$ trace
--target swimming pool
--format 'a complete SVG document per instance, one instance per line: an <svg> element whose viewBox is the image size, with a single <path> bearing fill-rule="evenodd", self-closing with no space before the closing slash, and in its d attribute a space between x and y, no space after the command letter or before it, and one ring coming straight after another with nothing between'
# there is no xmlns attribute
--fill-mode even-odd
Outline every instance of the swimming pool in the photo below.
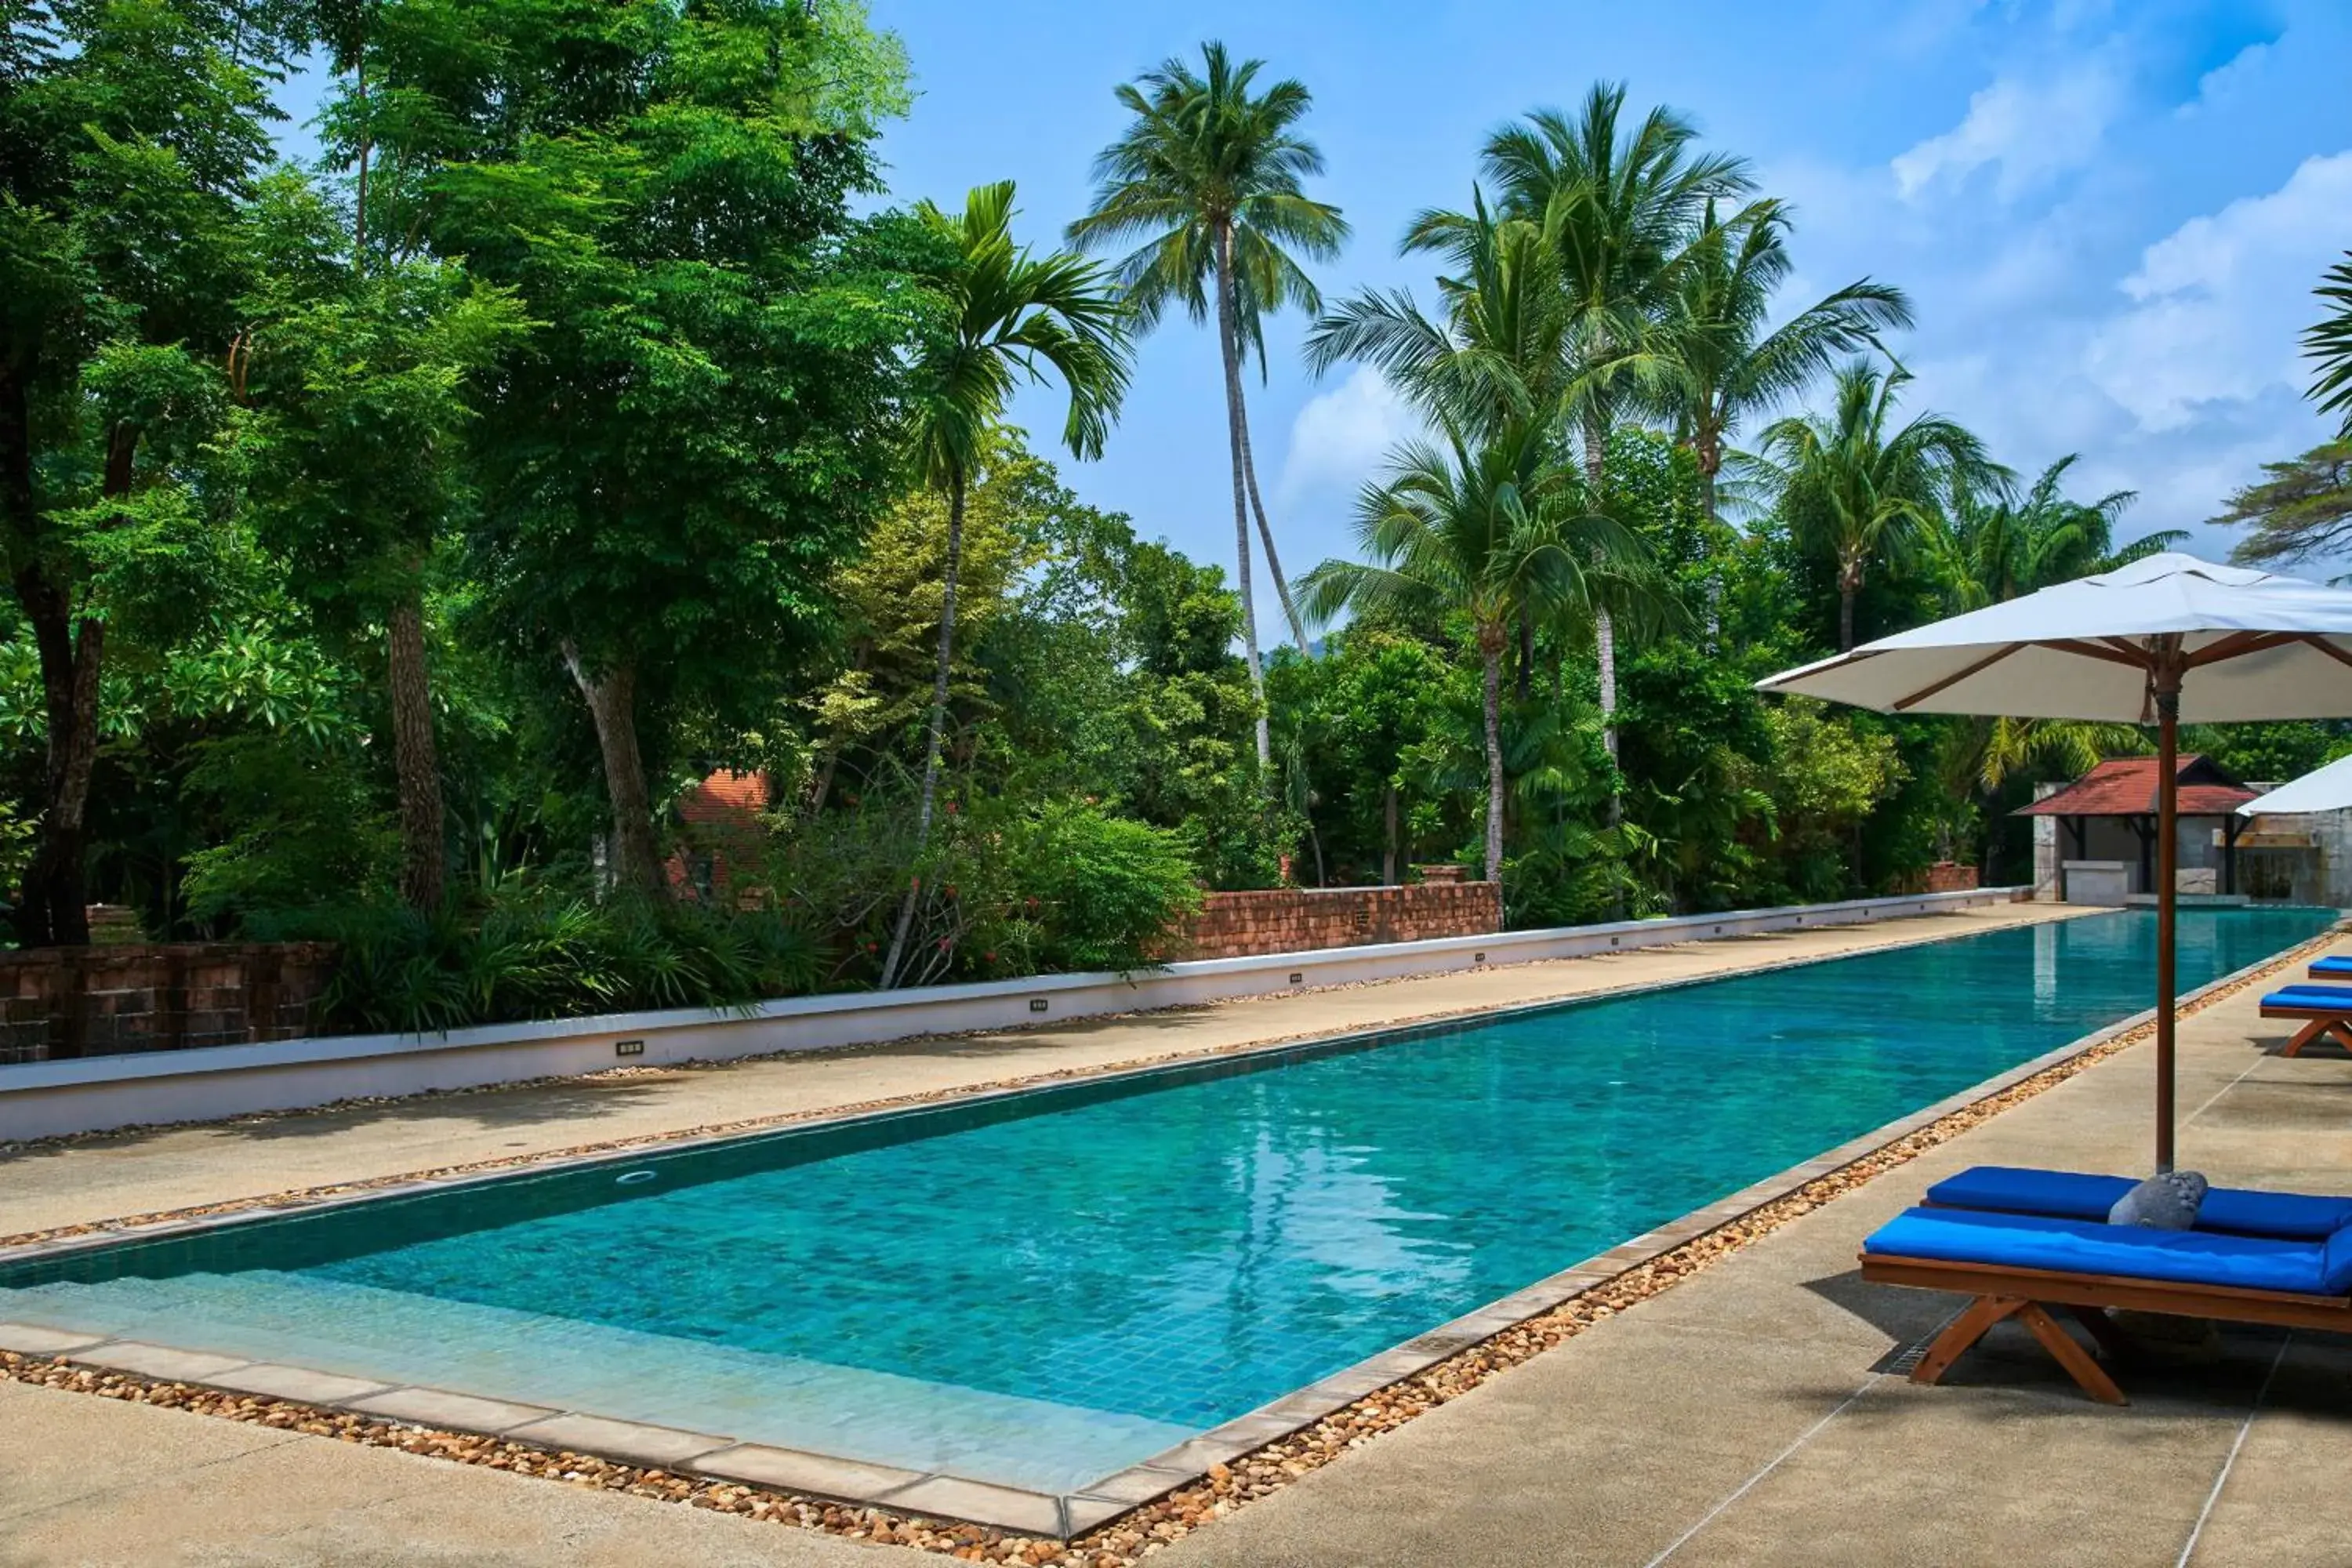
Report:
<svg viewBox="0 0 2352 1568"><path fill-rule="evenodd" d="M807 1129L0 1266L0 1318L586 1412L932 1474L1065 1494L2147 1005L2153 917L2116 912L1675 987ZM2199 985L2325 929L2333 910L2184 911L2180 984Z"/></svg>

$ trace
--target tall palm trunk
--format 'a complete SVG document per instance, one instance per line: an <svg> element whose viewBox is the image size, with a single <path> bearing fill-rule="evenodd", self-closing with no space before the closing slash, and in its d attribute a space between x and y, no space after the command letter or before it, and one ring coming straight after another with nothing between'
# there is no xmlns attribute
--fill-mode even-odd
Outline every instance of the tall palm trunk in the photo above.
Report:
<svg viewBox="0 0 2352 1568"><path fill-rule="evenodd" d="M1219 223L1216 233L1218 249L1217 287L1218 329L1227 404L1229 445L1237 544L1237 582L1248 670L1256 704L1255 743L1262 790L1271 774L1270 734L1252 586L1250 529L1246 487L1246 437L1244 426L1235 293L1232 278L1233 239L1230 219Z"/></svg>
<svg viewBox="0 0 2352 1568"><path fill-rule="evenodd" d="M1479 643L1484 667L1484 722L1488 783L1485 855L1485 879L1500 886L1503 854L1503 827L1506 795L1504 760L1500 734L1500 697L1502 659L1507 636L1498 624L1480 627Z"/></svg>
<svg viewBox="0 0 2352 1568"><path fill-rule="evenodd" d="M633 668L625 662L593 676L575 645L567 638L562 646L562 656L591 714L597 733L613 821L612 871L618 888L652 899L665 893L665 882L652 816L651 803L635 723Z"/></svg>
<svg viewBox="0 0 2352 1568"><path fill-rule="evenodd" d="M413 908L428 911L442 904L445 889L444 815L423 630L421 589L412 584L391 612L387 631L387 672L403 854L400 882L403 899Z"/></svg>
<svg viewBox="0 0 2352 1568"><path fill-rule="evenodd" d="M1605 605L1595 609L1596 656L1600 704L1603 725L1604 747L1613 762L1620 752L1614 718L1617 707L1616 657L1613 618ZM1595 507L1601 506L1605 471L1605 431L1597 415L1588 415L1581 423L1586 476ZM1611 816L1614 821L1619 805L1612 795Z"/></svg>
<svg viewBox="0 0 2352 1568"><path fill-rule="evenodd" d="M934 816L938 783L941 766L949 698L961 547L966 508L966 484L960 470L950 475L948 547L943 576L942 615L937 647L934 685L909 879L878 982L879 989L890 989L898 976L920 891L921 866Z"/></svg>
<svg viewBox="0 0 2352 1568"><path fill-rule="evenodd" d="M1840 652L1850 651L1855 645L1854 621L1855 605L1862 581L1862 574L1858 562L1841 563L1838 579L1840 600Z"/></svg>
<svg viewBox="0 0 2352 1568"><path fill-rule="evenodd" d="M1307 652L1307 636L1281 566L1267 516L1261 499L1255 468L1254 449L1249 432L1245 405L1242 403L1238 424L1241 437L1243 468L1248 495L1261 542L1265 553L1268 572L1289 626L1295 644L1302 655Z"/></svg>

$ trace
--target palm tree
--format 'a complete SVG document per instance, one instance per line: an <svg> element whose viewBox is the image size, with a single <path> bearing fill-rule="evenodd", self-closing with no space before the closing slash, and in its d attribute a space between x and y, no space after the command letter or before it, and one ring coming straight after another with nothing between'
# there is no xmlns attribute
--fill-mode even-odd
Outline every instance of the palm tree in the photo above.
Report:
<svg viewBox="0 0 2352 1568"><path fill-rule="evenodd" d="M1436 280L1444 309L1437 319L1423 313L1408 290L1367 290L1341 302L1318 319L1305 343L1308 365L1319 376L1345 360L1370 364L1421 407L1469 431L1491 435L1531 422L1555 433L1569 368L1567 321L1556 258L1536 223L1496 218L1475 189L1470 213L1424 212L1412 222L1400 251L1437 253L1449 269Z"/></svg>
<svg viewBox="0 0 2352 1568"><path fill-rule="evenodd" d="M1866 359L1856 359L1837 372L1832 412L1785 417L1765 429L1755 457L1743 460L1760 495L1778 504L1798 544L1832 561L1840 600L1840 650L1854 646L1854 604L1872 567L1883 562L1902 562L1932 539L1947 495L1995 491L2010 482L2009 471L1993 463L1976 437L1948 417L1924 414L1898 428L1890 428L1895 395L1912 377L1893 361L1884 373Z"/></svg>
<svg viewBox="0 0 2352 1568"><path fill-rule="evenodd" d="M1494 134L1484 150L1481 167L1498 195L1501 215L1538 224L1559 266L1571 360L1562 410L1582 437L1586 481L1596 501L1604 492L1606 438L1620 411L1671 381L1673 342L1664 331L1708 203L1746 193L1753 184L1744 159L1696 151L1695 127L1671 109L1654 109L1629 132L1620 128L1625 92L1622 83L1596 83L1575 118L1547 110ZM1604 606L1595 622L1604 741L1614 756L1615 658L1613 617Z"/></svg>
<svg viewBox="0 0 2352 1568"><path fill-rule="evenodd" d="M2316 401L2321 413L2340 413L2344 418L2338 433L2340 438L2352 438L2352 251L2328 269L2315 293L2333 307L2330 313L2303 334L2305 354L2315 362L2318 373L2307 395Z"/></svg>
<svg viewBox="0 0 2352 1568"><path fill-rule="evenodd" d="M2080 454L2068 454L2049 465L2021 498L1963 492L1952 498L1951 512L1933 542L1946 597L1955 613L1980 608L2088 574L2108 571L2187 542L2187 531L2159 531L2119 548L2114 542L2115 524L2137 497L2133 490L2116 490L2088 503L2071 500L2062 492L2063 482Z"/></svg>
<svg viewBox="0 0 2352 1568"><path fill-rule="evenodd" d="M2063 479L2080 455L2070 453L2049 465L2021 498L1964 491L1953 497L1948 516L1929 541L1947 605L1955 613L1978 609L2095 573L2105 572L2187 542L2186 531L2158 531L2119 548L2113 542L2116 522L2137 497L2129 490L2116 490L2086 503L2063 494ZM2142 750L2145 741L2134 726L2000 717L1956 721L1946 739L1940 770L1951 796L1992 795L2014 773L2037 760L2070 776L2085 771L2104 756Z"/></svg>
<svg viewBox="0 0 2352 1568"><path fill-rule="evenodd" d="M1665 327L1671 347L1660 370L1667 379L1663 411L1678 423L1698 462L1706 519L1717 519L1717 480L1728 437L1745 418L1795 395L1830 371L1838 359L1875 343L1877 333L1911 325L1910 303L1899 289L1865 279L1845 285L1768 331L1773 298L1790 272L1787 208L1769 198L1754 202L1727 221L1719 221L1710 202L1680 269Z"/></svg>
<svg viewBox="0 0 2352 1568"><path fill-rule="evenodd" d="M1148 330L1176 302L1197 322L1214 313L1223 374L1244 639L1253 689L1258 699L1256 747L1262 774L1271 763L1251 573L1250 515L1253 509L1276 592L1303 652L1307 636L1281 570L1257 486L1244 401L1242 366L1254 352L1265 374L1262 318L1287 304L1319 311L1320 295L1296 257L1334 258L1350 231L1337 207L1306 196L1302 183L1325 168L1320 151L1294 129L1312 103L1308 90L1293 79L1254 90L1263 61L1234 63L1221 42L1202 45L1203 73L1176 57L1117 90L1133 123L1095 159L1096 193L1091 212L1069 226L1068 238L1086 247L1135 243L1116 270L1139 323Z"/></svg>
<svg viewBox="0 0 2352 1568"><path fill-rule="evenodd" d="M1441 417L1442 443L1416 442L1399 452L1387 484L1368 486L1359 503L1354 531L1366 561L1326 560L1302 580L1307 615L1323 623L1349 611L1459 616L1467 620L1484 668L1484 721L1487 772L1485 863L1487 879L1500 881L1507 787L1500 720L1502 662L1515 623L1524 616L1564 614L1590 602L1616 563L1643 559L1641 543L1617 523L1584 512L1571 474L1555 461L1542 428L1530 422L1483 438Z"/></svg>
<svg viewBox="0 0 2352 1568"><path fill-rule="evenodd" d="M1126 316L1117 286L1102 268L1071 253L1035 257L1011 237L1014 184L1008 181L972 188L961 215L945 213L927 200L918 205L917 218L952 247L957 262L940 285L952 310L951 328L932 344L917 368L920 392L914 409L916 456L925 482L947 491L949 523L940 626L910 877L878 983L889 989L899 971L920 888L921 864L932 823L944 743L967 493L984 445L1020 380L1045 381L1045 366L1060 374L1069 396L1063 439L1082 458L1099 455L1126 390L1131 363Z"/></svg>

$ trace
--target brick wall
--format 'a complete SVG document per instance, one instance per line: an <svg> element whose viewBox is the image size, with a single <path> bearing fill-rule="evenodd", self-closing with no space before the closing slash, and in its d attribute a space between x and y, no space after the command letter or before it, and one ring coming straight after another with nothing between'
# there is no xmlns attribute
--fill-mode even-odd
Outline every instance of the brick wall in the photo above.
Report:
<svg viewBox="0 0 2352 1568"><path fill-rule="evenodd" d="M1202 910L1179 931L1168 956L1172 959L1231 957L1490 933L1501 929L1500 906L1496 885L1488 881L1320 889L1279 889L1208 894Z"/></svg>
<svg viewBox="0 0 2352 1568"><path fill-rule="evenodd" d="M1937 862L1930 867L1927 874L1925 890L1930 892L1965 891L1976 889L1979 884L1979 868L1972 864L1963 865L1951 862Z"/></svg>
<svg viewBox="0 0 2352 1568"><path fill-rule="evenodd" d="M0 952L0 1064L301 1037L310 1035L314 1005L324 988L334 957L331 944L193 943L38 949Z"/></svg>

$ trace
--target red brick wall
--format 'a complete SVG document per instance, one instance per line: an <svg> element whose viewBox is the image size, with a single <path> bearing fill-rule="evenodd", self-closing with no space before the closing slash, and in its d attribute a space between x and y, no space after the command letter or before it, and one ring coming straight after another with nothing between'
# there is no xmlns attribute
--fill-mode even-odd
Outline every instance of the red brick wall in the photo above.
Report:
<svg viewBox="0 0 2352 1568"><path fill-rule="evenodd" d="M1925 890L1928 892L1975 890L1979 886L1979 868L1974 865L1962 865L1950 862L1938 862L1930 867L1927 874Z"/></svg>
<svg viewBox="0 0 2352 1568"><path fill-rule="evenodd" d="M0 1064L305 1037L334 959L331 943L194 943L160 945L116 944L0 952Z"/></svg>
<svg viewBox="0 0 2352 1568"><path fill-rule="evenodd" d="M1496 885L1488 881L1320 889L1279 889L1208 894L1202 910L1178 932L1169 955L1171 959L1231 957L1490 933L1501 929L1501 914Z"/></svg>

